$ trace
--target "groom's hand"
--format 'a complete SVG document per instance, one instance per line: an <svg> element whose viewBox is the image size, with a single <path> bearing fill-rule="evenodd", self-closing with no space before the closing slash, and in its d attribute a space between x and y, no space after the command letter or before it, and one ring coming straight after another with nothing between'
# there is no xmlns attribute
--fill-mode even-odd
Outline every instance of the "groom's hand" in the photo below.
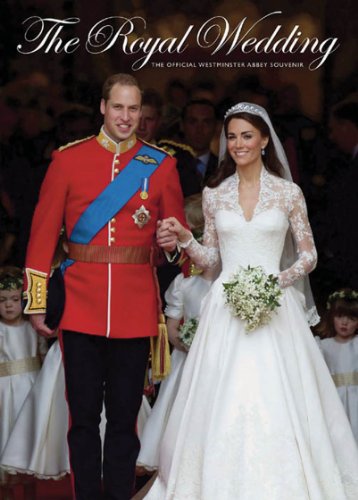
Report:
<svg viewBox="0 0 358 500"><path fill-rule="evenodd" d="M44 314L31 314L30 317L30 322L35 331L40 335L44 337L50 337L54 334L55 330L51 330L46 324L45 321L46 315Z"/></svg>
<svg viewBox="0 0 358 500"><path fill-rule="evenodd" d="M164 250L168 252L173 252L177 247L177 237L176 233L170 230L171 225L167 220L157 221L157 242L160 247Z"/></svg>

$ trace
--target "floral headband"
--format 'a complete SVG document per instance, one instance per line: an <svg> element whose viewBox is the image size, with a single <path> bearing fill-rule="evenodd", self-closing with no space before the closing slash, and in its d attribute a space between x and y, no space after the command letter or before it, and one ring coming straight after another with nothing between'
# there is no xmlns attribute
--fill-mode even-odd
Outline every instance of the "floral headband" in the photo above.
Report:
<svg viewBox="0 0 358 500"><path fill-rule="evenodd" d="M330 294L327 300L327 304L326 306L327 310L331 309L331 304L337 300L342 299L349 301L351 301L358 300L358 292L353 290L347 291L342 290L340 291L335 291L334 293Z"/></svg>
<svg viewBox="0 0 358 500"><path fill-rule="evenodd" d="M16 277L9 275L5 275L0 281L0 290L17 290L22 288L23 284L23 279L20 277Z"/></svg>

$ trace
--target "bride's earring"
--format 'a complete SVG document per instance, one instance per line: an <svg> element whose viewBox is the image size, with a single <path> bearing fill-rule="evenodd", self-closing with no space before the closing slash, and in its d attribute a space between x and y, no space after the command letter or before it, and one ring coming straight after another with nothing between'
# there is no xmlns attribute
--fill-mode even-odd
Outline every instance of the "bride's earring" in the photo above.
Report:
<svg viewBox="0 0 358 500"><path fill-rule="evenodd" d="M262 147L261 152L262 156L265 156L266 152L265 154L265 149L263 148Z"/></svg>

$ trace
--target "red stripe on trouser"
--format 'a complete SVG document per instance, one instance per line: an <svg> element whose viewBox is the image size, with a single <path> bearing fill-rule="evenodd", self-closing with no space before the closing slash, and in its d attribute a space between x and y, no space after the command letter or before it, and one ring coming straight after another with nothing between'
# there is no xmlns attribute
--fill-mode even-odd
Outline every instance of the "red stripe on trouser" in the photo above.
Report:
<svg viewBox="0 0 358 500"><path fill-rule="evenodd" d="M70 472L72 496L75 500L75 492L74 475L71 463L71 455L69 445L68 446L69 461L70 467ZM58 334L58 338L61 350L62 356L62 361L64 370L65 372L64 352L62 331L60 330ZM65 398L67 403L69 418L68 425L68 429L67 436L72 424L72 420L69 406L68 402L67 391L66 383L65 386ZM65 379L66 381L66 377L65 375ZM67 442L68 444L68 440L67 438Z"/></svg>

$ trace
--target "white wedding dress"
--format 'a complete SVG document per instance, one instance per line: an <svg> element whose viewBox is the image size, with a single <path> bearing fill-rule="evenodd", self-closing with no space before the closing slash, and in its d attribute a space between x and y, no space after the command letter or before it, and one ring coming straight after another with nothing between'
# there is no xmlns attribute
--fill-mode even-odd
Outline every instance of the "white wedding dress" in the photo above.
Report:
<svg viewBox="0 0 358 500"><path fill-rule="evenodd" d="M316 254L303 197L299 188L292 183L273 176L263 169L259 200L251 220L246 221L238 199L238 174L228 177L216 188L203 190L203 204L206 226L203 247L193 240L186 251L195 262L209 266L214 265L221 255L222 273L214 283L204 301L199 326L184 367L180 386L162 441L158 476L145 500L356 500L358 496L358 452L350 426L326 365L307 323L302 294L292 284L315 266ZM284 290L280 305L269 324L247 334L241 320L233 317L225 303L223 285L239 267L260 265L269 273L277 273ZM298 260L289 269L279 272L280 258L289 225L297 242Z"/></svg>
<svg viewBox="0 0 358 500"><path fill-rule="evenodd" d="M137 465L145 467L148 470L155 470L158 468L160 443L165 429L169 414L177 393L183 369L187 355L186 352L174 348L171 355L171 371L169 375L161 384L158 397L146 422L141 437L141 447L139 455L137 459ZM167 305L165 311L167 317L179 320L184 319L184 321L193 318L199 318L202 299L207 293L210 288L212 282L199 275L195 276L186 277L181 273L175 277L165 294L165 297Z"/></svg>

